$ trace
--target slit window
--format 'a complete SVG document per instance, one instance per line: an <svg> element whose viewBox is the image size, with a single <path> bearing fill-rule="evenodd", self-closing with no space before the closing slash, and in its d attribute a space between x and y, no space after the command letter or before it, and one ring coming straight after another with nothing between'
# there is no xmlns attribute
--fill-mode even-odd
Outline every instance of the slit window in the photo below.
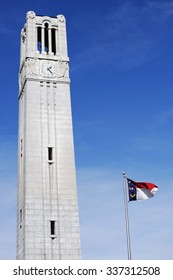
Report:
<svg viewBox="0 0 173 280"><path fill-rule="evenodd" d="M22 209L20 209L19 218L20 228L22 228Z"/></svg>
<svg viewBox="0 0 173 280"><path fill-rule="evenodd" d="M23 139L21 139L21 148L20 153L21 151L21 158L23 154Z"/></svg>
<svg viewBox="0 0 173 280"><path fill-rule="evenodd" d="M55 235L55 221L50 221L50 231L51 235Z"/></svg>
<svg viewBox="0 0 173 280"><path fill-rule="evenodd" d="M40 54L42 51L42 47L41 34L41 27L38 27L37 30L37 49L39 52Z"/></svg>
<svg viewBox="0 0 173 280"><path fill-rule="evenodd" d="M48 147L48 161L52 161L53 159L53 148L52 147Z"/></svg>

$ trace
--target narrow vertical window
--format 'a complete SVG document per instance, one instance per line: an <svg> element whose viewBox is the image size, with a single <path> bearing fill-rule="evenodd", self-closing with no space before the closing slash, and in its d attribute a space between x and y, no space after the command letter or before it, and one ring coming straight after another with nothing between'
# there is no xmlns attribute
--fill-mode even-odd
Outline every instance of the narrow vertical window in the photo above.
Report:
<svg viewBox="0 0 173 280"><path fill-rule="evenodd" d="M19 218L20 228L22 228L22 209L20 209Z"/></svg>
<svg viewBox="0 0 173 280"><path fill-rule="evenodd" d="M42 48L41 35L41 27L38 27L37 30L37 49L39 52L40 54L42 52Z"/></svg>
<svg viewBox="0 0 173 280"><path fill-rule="evenodd" d="M51 35L52 39L52 51L54 54L55 56L56 52L56 44L55 33L55 29L53 29L51 30L52 34L52 37Z"/></svg>
<svg viewBox="0 0 173 280"><path fill-rule="evenodd" d="M48 147L48 161L52 161L53 159L53 148L52 147Z"/></svg>
<svg viewBox="0 0 173 280"><path fill-rule="evenodd" d="M55 235L55 221L50 221L50 231L51 235Z"/></svg>
<svg viewBox="0 0 173 280"><path fill-rule="evenodd" d="M49 52L49 48L48 35L48 23L45 23L45 31L44 29L45 33L45 52L49 53L47 52Z"/></svg>
<svg viewBox="0 0 173 280"><path fill-rule="evenodd" d="M20 146L21 158L23 154L23 139L21 139L21 148Z"/></svg>

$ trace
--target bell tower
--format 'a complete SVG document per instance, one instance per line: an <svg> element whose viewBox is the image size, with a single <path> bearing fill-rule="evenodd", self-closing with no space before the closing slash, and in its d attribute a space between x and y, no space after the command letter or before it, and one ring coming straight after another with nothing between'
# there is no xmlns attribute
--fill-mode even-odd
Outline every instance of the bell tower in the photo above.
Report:
<svg viewBox="0 0 173 280"><path fill-rule="evenodd" d="M19 92L18 96L19 102L18 150L18 185L17 230L17 259L80 259L80 240L77 197L74 152L72 123L70 94L69 61L67 52L66 25L64 16L60 15L56 17L38 16L31 11L26 14L26 22L21 32L20 70L19 71Z"/></svg>

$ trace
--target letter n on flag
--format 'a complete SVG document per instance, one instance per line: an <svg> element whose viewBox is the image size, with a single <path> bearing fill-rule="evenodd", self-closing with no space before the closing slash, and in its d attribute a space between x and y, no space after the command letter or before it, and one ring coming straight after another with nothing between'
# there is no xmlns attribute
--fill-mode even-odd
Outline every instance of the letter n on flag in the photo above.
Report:
<svg viewBox="0 0 173 280"><path fill-rule="evenodd" d="M148 199L154 196L158 188L155 184L151 183L141 182L136 182L132 180L127 178L128 188L129 197L129 201L144 200Z"/></svg>

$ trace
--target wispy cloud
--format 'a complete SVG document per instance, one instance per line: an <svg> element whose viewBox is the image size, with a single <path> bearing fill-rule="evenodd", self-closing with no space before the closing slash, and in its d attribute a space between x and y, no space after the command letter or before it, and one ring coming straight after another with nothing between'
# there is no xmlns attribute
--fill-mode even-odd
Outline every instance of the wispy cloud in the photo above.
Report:
<svg viewBox="0 0 173 280"><path fill-rule="evenodd" d="M167 1L163 3L163 1L147 1L140 5L134 5L133 2L126 1L121 4L110 11L105 15L92 14L79 16L76 17L76 23L79 27L78 31L84 33L83 39L80 43L80 54L76 55L76 63L73 67L73 69L81 67L88 67L98 65L98 62L107 67L113 66L116 68L132 68L137 66L146 61L152 60L159 52L157 45L159 41L163 41L165 28L169 19L170 19L173 12L173 1Z"/></svg>
<svg viewBox="0 0 173 280"><path fill-rule="evenodd" d="M151 152L158 151L160 152L166 149L164 148L169 146L168 145L172 142L170 140L163 138L159 137L159 139L156 134L155 138L152 134L152 136L146 136L142 135L144 136L134 138L133 141L133 143L136 149L144 151L149 151Z"/></svg>
<svg viewBox="0 0 173 280"><path fill-rule="evenodd" d="M160 113L156 115L153 119L154 123L156 127L162 126L169 122L171 122L172 125L173 115L173 110L172 108L168 108L166 111L158 112Z"/></svg>
<svg viewBox="0 0 173 280"><path fill-rule="evenodd" d="M166 20L170 18L173 14L173 1L171 0L162 1L162 0L157 1L155 0L148 0L147 3L147 8L151 15L151 19L158 21L164 22L162 21L165 20Z"/></svg>

